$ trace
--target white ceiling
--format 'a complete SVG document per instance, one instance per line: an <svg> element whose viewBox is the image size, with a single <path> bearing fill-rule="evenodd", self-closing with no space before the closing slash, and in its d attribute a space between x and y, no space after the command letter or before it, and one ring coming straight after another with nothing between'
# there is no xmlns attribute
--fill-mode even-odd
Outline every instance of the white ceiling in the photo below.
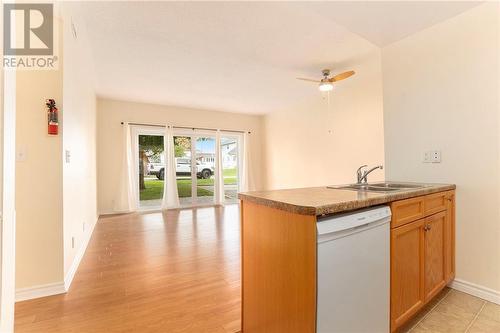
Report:
<svg viewBox="0 0 500 333"><path fill-rule="evenodd" d="M356 59L382 46L467 10L478 2L330 2L326 3L282 2L101 2L83 3L83 11L92 46L97 76L97 92L99 96L117 99L235 112L263 114L286 107L319 93L314 85L295 80L297 76L317 77L321 68L335 68L334 72L355 68Z"/></svg>
<svg viewBox="0 0 500 333"><path fill-rule="evenodd" d="M348 29L380 47L384 47L419 31L446 20L482 3L482 1L409 1L402 0L398 1L341 1L333 3L329 3L317 4L317 10L321 10L324 14Z"/></svg>

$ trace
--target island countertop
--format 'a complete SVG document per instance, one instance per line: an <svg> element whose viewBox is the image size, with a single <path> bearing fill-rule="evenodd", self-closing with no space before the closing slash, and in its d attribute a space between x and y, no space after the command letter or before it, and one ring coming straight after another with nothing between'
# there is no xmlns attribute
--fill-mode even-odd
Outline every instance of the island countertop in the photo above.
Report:
<svg viewBox="0 0 500 333"><path fill-rule="evenodd" d="M246 192L237 194L240 200L247 201L302 215L316 215L316 216L339 213L364 208L419 196L429 194L450 190L454 190L456 186L452 184L411 183L410 184L420 185L423 187L381 193L377 192L351 190L328 187L318 187ZM394 183L408 183L410 182L391 182Z"/></svg>

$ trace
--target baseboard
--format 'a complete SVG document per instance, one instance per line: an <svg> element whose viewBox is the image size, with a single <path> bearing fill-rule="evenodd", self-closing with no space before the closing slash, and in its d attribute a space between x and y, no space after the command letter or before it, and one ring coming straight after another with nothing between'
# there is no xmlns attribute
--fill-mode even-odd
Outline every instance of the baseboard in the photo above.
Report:
<svg viewBox="0 0 500 333"><path fill-rule="evenodd" d="M450 287L457 290L480 298L500 305L500 292L492 289L459 279L455 279L455 280L451 282Z"/></svg>
<svg viewBox="0 0 500 333"><path fill-rule="evenodd" d="M70 287L75 275L81 261L84 255L92 235L95 227L97 223L97 219L87 234L82 244L78 250L70 267L64 278L64 286L66 291L68 291Z"/></svg>
<svg viewBox="0 0 500 333"><path fill-rule="evenodd" d="M59 283L54 283L25 288L21 288L16 290L15 299L16 302L38 298L43 297L66 293L64 282L57 282Z"/></svg>

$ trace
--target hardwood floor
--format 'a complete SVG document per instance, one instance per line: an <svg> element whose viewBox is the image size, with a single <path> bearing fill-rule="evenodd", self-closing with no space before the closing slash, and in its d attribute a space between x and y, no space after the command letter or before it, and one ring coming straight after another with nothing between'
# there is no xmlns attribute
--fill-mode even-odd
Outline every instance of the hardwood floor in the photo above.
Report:
<svg viewBox="0 0 500 333"><path fill-rule="evenodd" d="M101 218L95 228L93 236L70 289L67 294L16 303L15 332L51 332L80 333L103 332L237 332L240 328L240 233L238 204L224 207L212 207L142 214L133 214Z"/></svg>

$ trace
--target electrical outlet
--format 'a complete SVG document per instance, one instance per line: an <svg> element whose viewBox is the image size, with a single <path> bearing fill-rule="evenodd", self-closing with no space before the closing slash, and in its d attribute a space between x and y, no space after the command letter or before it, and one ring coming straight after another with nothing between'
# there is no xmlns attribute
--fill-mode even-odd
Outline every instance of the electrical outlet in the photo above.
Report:
<svg viewBox="0 0 500 333"><path fill-rule="evenodd" d="M71 154L70 150L65 150L65 161L66 163L70 163L71 159Z"/></svg>
<svg viewBox="0 0 500 333"><path fill-rule="evenodd" d="M441 151L436 150L432 150L430 151L426 151L424 154L423 162L426 163L441 163Z"/></svg>
<svg viewBox="0 0 500 333"><path fill-rule="evenodd" d="M432 151L431 154L431 162L434 163L441 163L441 152L439 151Z"/></svg>

